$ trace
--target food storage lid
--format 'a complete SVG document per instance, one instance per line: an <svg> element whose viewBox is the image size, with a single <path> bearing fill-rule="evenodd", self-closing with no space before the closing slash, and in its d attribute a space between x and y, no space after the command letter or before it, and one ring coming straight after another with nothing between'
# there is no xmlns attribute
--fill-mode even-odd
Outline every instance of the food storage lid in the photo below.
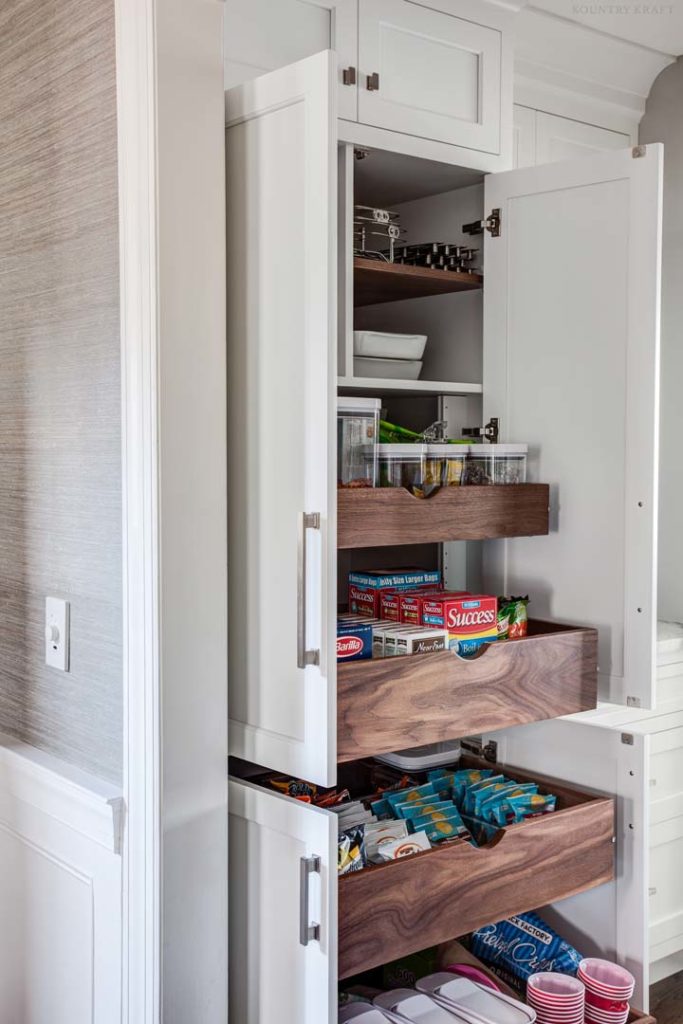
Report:
<svg viewBox="0 0 683 1024"><path fill-rule="evenodd" d="M482 457L499 457L528 454L528 444L514 443L484 443L480 444L475 444L470 446L472 454L478 455Z"/></svg>
<svg viewBox="0 0 683 1024"><path fill-rule="evenodd" d="M476 447L467 442L459 443L429 443L428 450L429 455L436 456L443 458L462 458L468 454L471 448Z"/></svg>
<svg viewBox="0 0 683 1024"><path fill-rule="evenodd" d="M429 445L422 443L399 444L393 443L381 443L376 446L377 452L379 458L393 458L402 460L415 459L423 459L428 453Z"/></svg>
<svg viewBox="0 0 683 1024"><path fill-rule="evenodd" d="M379 412L381 408L381 399L364 397L341 396L337 398L337 409L338 413L345 412L363 412L370 413Z"/></svg>

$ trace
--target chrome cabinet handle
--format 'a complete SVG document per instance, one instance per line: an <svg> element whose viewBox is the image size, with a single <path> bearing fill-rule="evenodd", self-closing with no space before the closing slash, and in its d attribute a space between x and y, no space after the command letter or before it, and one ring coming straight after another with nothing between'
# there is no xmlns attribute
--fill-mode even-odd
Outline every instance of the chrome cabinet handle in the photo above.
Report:
<svg viewBox="0 0 683 1024"><path fill-rule="evenodd" d="M314 855L300 858L300 935L299 939L302 946L307 946L311 940L320 941L320 924L310 922L309 915L309 879L312 874L320 874L321 868L321 857Z"/></svg>
<svg viewBox="0 0 683 1024"><path fill-rule="evenodd" d="M350 66L347 68L343 69L342 76L343 85L350 86L356 85L357 77L356 73L356 69L354 66Z"/></svg>
<svg viewBox="0 0 683 1024"><path fill-rule="evenodd" d="M320 665L320 650L306 650L306 612L307 608L306 579L307 575L306 556L306 529L320 530L320 513L302 513L300 517L297 553L297 664L299 668L304 668L309 665Z"/></svg>
<svg viewBox="0 0 683 1024"><path fill-rule="evenodd" d="M366 76L366 87L368 91L378 91L380 87L379 74L376 72Z"/></svg>

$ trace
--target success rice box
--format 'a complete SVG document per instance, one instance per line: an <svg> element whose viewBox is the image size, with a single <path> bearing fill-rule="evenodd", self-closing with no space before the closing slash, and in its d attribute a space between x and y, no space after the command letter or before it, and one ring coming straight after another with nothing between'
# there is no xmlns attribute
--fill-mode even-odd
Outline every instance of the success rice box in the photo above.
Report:
<svg viewBox="0 0 683 1024"><path fill-rule="evenodd" d="M425 599L422 604L422 624L440 626L449 631L449 648L462 656L474 654L482 644L493 642L497 639L497 598L489 595L467 595L459 597L445 595L440 597L434 596Z"/></svg>

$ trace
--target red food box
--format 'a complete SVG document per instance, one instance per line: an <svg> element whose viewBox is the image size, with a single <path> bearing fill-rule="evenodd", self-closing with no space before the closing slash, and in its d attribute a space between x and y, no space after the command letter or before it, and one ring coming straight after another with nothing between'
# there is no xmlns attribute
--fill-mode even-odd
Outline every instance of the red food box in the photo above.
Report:
<svg viewBox="0 0 683 1024"><path fill-rule="evenodd" d="M497 640L497 614L498 602L496 597L489 595L468 595L456 597L445 595L440 597L434 596L424 599L422 606L422 620L424 625L436 625L447 629L449 633L450 649L463 656L475 653L482 644Z"/></svg>
<svg viewBox="0 0 683 1024"><path fill-rule="evenodd" d="M383 591L380 596L380 612L379 617L383 620L400 622L400 605L401 593L397 591Z"/></svg>
<svg viewBox="0 0 683 1024"><path fill-rule="evenodd" d="M468 593L463 591L451 592L444 592L440 587L429 590L405 592L399 595L399 604L400 622L417 626L423 625L422 618L422 608L424 600L430 597L463 596Z"/></svg>

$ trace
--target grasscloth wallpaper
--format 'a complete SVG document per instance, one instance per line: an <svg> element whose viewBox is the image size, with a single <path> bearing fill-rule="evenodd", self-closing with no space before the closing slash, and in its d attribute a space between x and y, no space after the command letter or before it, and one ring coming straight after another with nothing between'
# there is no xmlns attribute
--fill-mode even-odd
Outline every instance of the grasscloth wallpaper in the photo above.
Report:
<svg viewBox="0 0 683 1024"><path fill-rule="evenodd" d="M114 0L2 0L0 7L0 729L104 777L117 781L121 772L121 474ZM58 595L71 601L71 672L66 675L44 666L44 596Z"/></svg>

